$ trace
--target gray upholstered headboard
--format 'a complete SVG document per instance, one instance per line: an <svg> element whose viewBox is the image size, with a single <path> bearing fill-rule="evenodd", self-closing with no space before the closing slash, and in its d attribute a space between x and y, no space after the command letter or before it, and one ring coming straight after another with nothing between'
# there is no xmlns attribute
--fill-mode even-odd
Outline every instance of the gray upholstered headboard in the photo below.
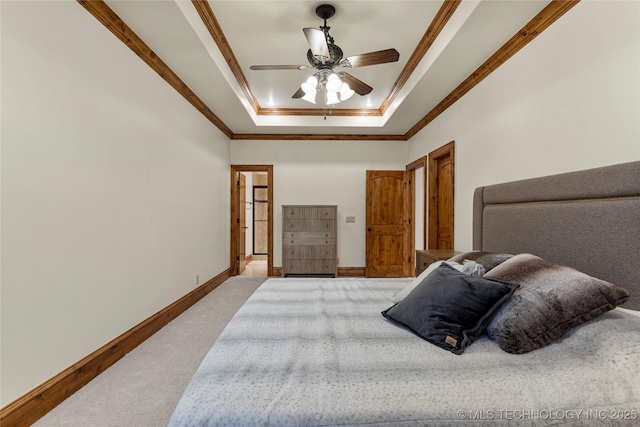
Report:
<svg viewBox="0 0 640 427"><path fill-rule="evenodd" d="M473 250L510 253L531 253L547 260L575 268L583 272L623 287L631 293L631 297L622 307L640 310L640 161L477 188L474 195L473 238Z"/></svg>

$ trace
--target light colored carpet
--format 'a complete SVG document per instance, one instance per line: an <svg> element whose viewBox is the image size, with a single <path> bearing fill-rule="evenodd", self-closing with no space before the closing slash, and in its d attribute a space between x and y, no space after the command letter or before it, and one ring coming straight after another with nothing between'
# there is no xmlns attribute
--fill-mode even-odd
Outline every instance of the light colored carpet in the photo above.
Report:
<svg viewBox="0 0 640 427"><path fill-rule="evenodd" d="M143 427L166 426L175 407L188 383L204 357L228 322L247 299L267 277L257 276L236 276L227 280L189 309L105 371L34 424L39 427L60 426L138 426Z"/></svg>

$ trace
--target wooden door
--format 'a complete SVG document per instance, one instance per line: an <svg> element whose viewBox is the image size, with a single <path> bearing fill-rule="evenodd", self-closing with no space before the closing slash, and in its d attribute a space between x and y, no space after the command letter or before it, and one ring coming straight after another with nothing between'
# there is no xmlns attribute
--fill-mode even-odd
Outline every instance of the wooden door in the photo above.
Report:
<svg viewBox="0 0 640 427"><path fill-rule="evenodd" d="M436 150L429 155L429 214L428 245L429 249L454 249L454 143L452 142Z"/></svg>
<svg viewBox="0 0 640 427"><path fill-rule="evenodd" d="M238 181L239 183L239 204L238 208L239 216L239 230L238 253L239 259L238 274L241 274L245 271L247 262L246 259L246 232L247 228L246 221L246 177L243 173L239 173Z"/></svg>
<svg viewBox="0 0 640 427"><path fill-rule="evenodd" d="M406 171L366 171L366 258L365 277L408 277L411 257L409 251L409 220L408 216L409 196L409 182Z"/></svg>

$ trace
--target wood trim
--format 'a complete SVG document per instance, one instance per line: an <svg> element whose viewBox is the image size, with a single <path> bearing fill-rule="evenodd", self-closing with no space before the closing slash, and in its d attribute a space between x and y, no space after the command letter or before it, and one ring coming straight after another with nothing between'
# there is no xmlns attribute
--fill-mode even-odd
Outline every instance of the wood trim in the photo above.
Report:
<svg viewBox="0 0 640 427"><path fill-rule="evenodd" d="M370 117L376 117L383 116L379 109L348 109L340 108L342 109L296 108L260 108L258 112L259 115L269 115L306 116L320 116L324 115L331 116Z"/></svg>
<svg viewBox="0 0 640 427"><path fill-rule="evenodd" d="M274 200L273 196L274 192L273 187L273 165L231 165L230 192L230 232L231 236L230 245L230 268L232 277L237 275L236 260L238 248L237 241L239 233L237 221L238 214L237 207L239 200L237 195L235 182L237 173L242 172L267 172L268 211L268 239L267 276L274 276L273 263L273 214Z"/></svg>
<svg viewBox="0 0 640 427"><path fill-rule="evenodd" d="M427 156L424 156L406 165L406 171L415 170L419 168L422 167L426 168L427 162Z"/></svg>
<svg viewBox="0 0 640 427"><path fill-rule="evenodd" d="M365 268L363 267L338 267L338 277L365 277Z"/></svg>
<svg viewBox="0 0 640 427"><path fill-rule="evenodd" d="M437 160L442 157L450 156L454 180L452 184L453 201L455 201L455 142L452 141L428 154L428 192L429 206L427 215L429 223L427 229L431 231L428 235L428 242L427 249L439 249L436 240L437 234L432 231L437 229L437 213L434 208L437 182ZM451 241L454 242L454 235L455 227L451 228ZM452 212L453 220L453 224L455 224L455 211ZM455 204L456 203L452 203L452 209Z"/></svg>
<svg viewBox="0 0 640 427"><path fill-rule="evenodd" d="M403 276L408 277L412 276L415 269L413 268L414 264L415 251L413 249L415 244L412 232L413 226L411 219L413 215L415 203L415 193L413 189L413 178L415 174L413 170L409 171L405 169L404 174L404 223L403 268Z"/></svg>
<svg viewBox="0 0 640 427"><path fill-rule="evenodd" d="M102 0L77 0L81 5L146 63L161 77L179 93L221 131L228 137L231 138L233 133L209 108L173 71L169 66L165 64L142 39Z"/></svg>
<svg viewBox="0 0 640 427"><path fill-rule="evenodd" d="M407 141L406 137L403 135L379 135L351 134L234 134L231 140L317 140L363 141Z"/></svg>
<svg viewBox="0 0 640 427"><path fill-rule="evenodd" d="M423 189L425 192L425 197L423 197L423 236L423 247L426 243L426 208L427 210L426 202L427 168L427 156L424 156L416 160L406 166L406 170L409 174L409 179L415 183L415 170L421 167L424 167L423 180ZM409 215L411 219L410 228L410 249L411 257L415 258L415 229L416 218L414 218L415 210L415 190L412 190L409 210ZM410 268L410 271L414 276L416 273L414 268ZM415 260L413 258L413 267L415 267Z"/></svg>
<svg viewBox="0 0 640 427"><path fill-rule="evenodd" d="M406 212L409 230L408 233L408 250L409 263L407 276L415 276L415 214L415 192L414 188L415 178L415 169L409 169L407 166L406 170L407 180L409 184L408 191L411 196L410 198L406 198L405 203L407 206L407 212Z"/></svg>
<svg viewBox="0 0 640 427"><path fill-rule="evenodd" d="M227 269L181 298L124 333L42 384L0 409L0 425L7 427L28 426L34 423L43 416L105 370L189 308L231 276L231 271Z"/></svg>
<svg viewBox="0 0 640 427"><path fill-rule="evenodd" d="M381 115L385 113L413 73L442 30L446 25L461 2L461 0L445 0L434 18L417 46L394 84L389 94L381 105L380 110Z"/></svg>
<svg viewBox="0 0 640 427"><path fill-rule="evenodd" d="M245 96L251 105L255 112L259 114L260 106L257 99L251 90L244 74L227 40L225 35L216 18L209 4L208 0L192 0L192 3L219 49Z"/></svg>
<svg viewBox="0 0 640 427"><path fill-rule="evenodd" d="M270 276L278 277L282 277L282 267L273 267L273 270L271 275Z"/></svg>
<svg viewBox="0 0 640 427"><path fill-rule="evenodd" d="M579 2L581 0L553 0L492 55L479 67L408 131L405 136L410 139L438 116L509 59Z"/></svg>

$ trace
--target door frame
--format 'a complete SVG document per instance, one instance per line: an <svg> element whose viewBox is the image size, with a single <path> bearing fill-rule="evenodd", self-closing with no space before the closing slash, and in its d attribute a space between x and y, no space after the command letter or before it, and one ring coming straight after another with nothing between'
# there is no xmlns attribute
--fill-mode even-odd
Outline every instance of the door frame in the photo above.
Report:
<svg viewBox="0 0 640 427"><path fill-rule="evenodd" d="M242 274L246 268L247 261L246 254L247 256L246 233L247 228L246 207L244 210L241 206L246 206L246 175L242 173L235 174L239 180L238 194L239 200L239 205L238 215L240 220L238 228L239 237L237 240L239 248L238 251L239 260L238 265L238 274Z"/></svg>
<svg viewBox="0 0 640 427"><path fill-rule="evenodd" d="M426 248L427 240L427 196L426 192L427 188L427 156L424 156L406 165L406 169L410 183L415 183L415 171L421 167L424 169L422 187L426 197L423 197L423 215L422 220L423 224L423 241L422 246ZM415 268L416 264L415 259L415 220L416 222L415 213L415 190L416 186L412 184L410 194L409 201L410 237L409 235L410 251L412 261L410 269L412 275L415 276Z"/></svg>
<svg viewBox="0 0 640 427"><path fill-rule="evenodd" d="M451 216L453 223L451 230L451 234L452 246L454 241L455 221L455 158L454 154L455 150L455 141L452 141L429 153L428 158L428 211L427 215L429 220L428 229L428 249L438 249L437 232L433 231L437 229L438 219L437 198L437 184L438 174L437 161L443 157L450 156L452 173L453 177L451 195L452 199L451 210Z"/></svg>
<svg viewBox="0 0 640 427"><path fill-rule="evenodd" d="M238 258L239 220L239 186L236 179L237 173L244 172L266 172L268 185L267 191L268 195L268 216L267 237L268 241L267 272L267 276L273 276L273 172L273 165L231 165L230 182L230 264L231 277L238 274Z"/></svg>

